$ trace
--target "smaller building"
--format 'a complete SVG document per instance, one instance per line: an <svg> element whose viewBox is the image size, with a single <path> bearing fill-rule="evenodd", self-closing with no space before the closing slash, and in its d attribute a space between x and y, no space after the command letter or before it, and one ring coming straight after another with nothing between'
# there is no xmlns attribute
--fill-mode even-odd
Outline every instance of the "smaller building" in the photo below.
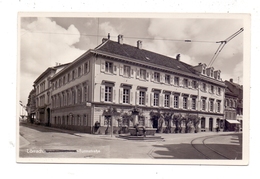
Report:
<svg viewBox="0 0 260 179"><path fill-rule="evenodd" d="M225 96L225 117L226 121L225 123L224 130L229 131L236 131L241 129L242 127L242 123L243 103L243 87L240 85L233 82L233 78L228 81L226 79L225 83L226 87Z"/></svg>
<svg viewBox="0 0 260 179"><path fill-rule="evenodd" d="M56 66L47 68L34 82L34 87L36 91L35 93L36 109L36 121L34 122L44 125L50 125L50 119L51 113L50 115L51 110L50 109L51 101L50 96L51 98L51 86L50 79L58 72L68 65L70 63L64 64L59 64L59 62Z"/></svg>

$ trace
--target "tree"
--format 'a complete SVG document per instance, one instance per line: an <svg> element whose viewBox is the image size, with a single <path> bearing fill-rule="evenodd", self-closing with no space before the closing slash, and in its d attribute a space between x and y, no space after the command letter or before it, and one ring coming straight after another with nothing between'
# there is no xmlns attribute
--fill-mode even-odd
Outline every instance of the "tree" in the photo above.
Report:
<svg viewBox="0 0 260 179"><path fill-rule="evenodd" d="M121 113L120 111L119 113L115 107L108 107L108 109L105 109L103 112L103 116L104 116L106 117L108 121L107 120L107 124L106 135L108 132L109 126L111 123L111 136L113 133L113 118L119 117Z"/></svg>
<svg viewBox="0 0 260 179"><path fill-rule="evenodd" d="M181 133L182 128L181 123L182 125L183 118L181 114L175 114L177 115L173 115L173 122L175 125L175 133Z"/></svg>
<svg viewBox="0 0 260 179"><path fill-rule="evenodd" d="M193 132L192 129L196 129L195 130L194 132L198 132L198 125L200 121L200 118L196 115L187 113L183 119L184 119L185 123L185 132L188 133Z"/></svg>
<svg viewBox="0 0 260 179"><path fill-rule="evenodd" d="M161 119L162 117L165 122L166 126L166 131L164 132L168 133L171 133L171 123L173 119L174 112L172 111L170 112L165 112L161 113Z"/></svg>

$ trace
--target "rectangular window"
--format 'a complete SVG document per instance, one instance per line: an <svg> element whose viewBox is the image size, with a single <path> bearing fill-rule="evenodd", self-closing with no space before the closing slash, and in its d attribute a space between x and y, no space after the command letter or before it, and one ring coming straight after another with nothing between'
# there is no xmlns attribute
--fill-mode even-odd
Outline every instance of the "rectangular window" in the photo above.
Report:
<svg viewBox="0 0 260 179"><path fill-rule="evenodd" d="M217 112L220 112L220 102L217 102Z"/></svg>
<svg viewBox="0 0 260 179"><path fill-rule="evenodd" d="M142 69L140 69L140 79L146 80L146 70Z"/></svg>
<svg viewBox="0 0 260 179"><path fill-rule="evenodd" d="M78 77L82 76L81 75L81 67L78 67Z"/></svg>
<svg viewBox="0 0 260 179"><path fill-rule="evenodd" d="M160 73L156 72L154 72L154 81L156 82L160 82Z"/></svg>
<svg viewBox="0 0 260 179"><path fill-rule="evenodd" d="M112 102L112 87L108 86L105 86L105 101Z"/></svg>
<svg viewBox="0 0 260 179"><path fill-rule="evenodd" d="M130 77L130 67L128 66L124 66L123 76L124 75L126 77Z"/></svg>
<svg viewBox="0 0 260 179"><path fill-rule="evenodd" d="M67 83L65 81L65 76L63 76L63 84Z"/></svg>
<svg viewBox="0 0 260 179"><path fill-rule="evenodd" d="M206 90L206 85L207 84L203 83L203 88L202 86L204 93Z"/></svg>
<svg viewBox="0 0 260 179"><path fill-rule="evenodd" d="M170 95L169 94L165 94L164 105L165 107L169 107L170 105Z"/></svg>
<svg viewBox="0 0 260 179"><path fill-rule="evenodd" d="M86 74L88 71L88 62L84 64L84 73Z"/></svg>
<svg viewBox="0 0 260 179"><path fill-rule="evenodd" d="M213 112L214 104L213 105L213 100L210 100L210 111Z"/></svg>
<svg viewBox="0 0 260 179"><path fill-rule="evenodd" d="M68 82L70 81L70 73L68 73L67 83Z"/></svg>
<svg viewBox="0 0 260 179"><path fill-rule="evenodd" d="M72 74L72 80L76 79L75 78L75 71L73 69Z"/></svg>
<svg viewBox="0 0 260 179"><path fill-rule="evenodd" d="M197 82L196 81L192 81L192 88L195 89L196 89L197 86Z"/></svg>
<svg viewBox="0 0 260 179"><path fill-rule="evenodd" d="M192 98L192 109L195 110L196 110L196 98Z"/></svg>
<svg viewBox="0 0 260 179"><path fill-rule="evenodd" d="M178 96L174 96L174 108L178 108L179 106L179 100L178 102L179 97Z"/></svg>
<svg viewBox="0 0 260 179"><path fill-rule="evenodd" d="M187 97L183 97L183 109L187 109L187 99L188 101Z"/></svg>
<svg viewBox="0 0 260 179"><path fill-rule="evenodd" d="M166 84L170 84L170 75L165 75L165 82Z"/></svg>
<svg viewBox="0 0 260 179"><path fill-rule="evenodd" d="M113 63L109 62L105 62L105 72L109 73L113 73Z"/></svg>
<svg viewBox="0 0 260 179"><path fill-rule="evenodd" d="M184 79L183 81L183 85L184 87L188 87L188 79Z"/></svg>
<svg viewBox="0 0 260 179"><path fill-rule="evenodd" d="M202 110L204 110L205 112L206 108L206 100L204 98L202 101Z"/></svg>
<svg viewBox="0 0 260 179"><path fill-rule="evenodd" d="M145 105L145 92L144 91L140 91L139 94L139 104L141 105Z"/></svg>
<svg viewBox="0 0 260 179"><path fill-rule="evenodd" d="M211 85L211 93L214 93L214 87L215 86Z"/></svg>
<svg viewBox="0 0 260 179"><path fill-rule="evenodd" d="M174 77L174 84L175 86L179 86L179 77Z"/></svg>
<svg viewBox="0 0 260 179"><path fill-rule="evenodd" d="M219 88L218 88L217 93L219 96L221 92L221 88Z"/></svg>
<svg viewBox="0 0 260 179"><path fill-rule="evenodd" d="M127 103L128 105L129 101L129 89L123 89L123 103Z"/></svg>
<svg viewBox="0 0 260 179"><path fill-rule="evenodd" d="M159 106L159 93L154 93L154 106Z"/></svg>

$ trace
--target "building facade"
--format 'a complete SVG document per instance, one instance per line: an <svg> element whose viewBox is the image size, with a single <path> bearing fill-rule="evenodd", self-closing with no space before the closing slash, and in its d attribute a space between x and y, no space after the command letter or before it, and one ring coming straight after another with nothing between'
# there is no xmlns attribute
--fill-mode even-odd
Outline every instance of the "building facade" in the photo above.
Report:
<svg viewBox="0 0 260 179"><path fill-rule="evenodd" d="M36 113L35 111L36 118L34 122L37 123L44 125L50 125L50 110L51 98L50 100L51 92L51 85L50 80L53 75L60 70L67 66L69 64L62 64L64 65L58 64L57 65L57 66L48 68L34 81L35 97Z"/></svg>
<svg viewBox="0 0 260 179"><path fill-rule="evenodd" d="M228 81L226 79L225 83L226 87L225 100L225 113L226 125L225 123L226 130L230 131L234 131L240 129L242 129L243 121L243 86L233 82L233 78Z"/></svg>
<svg viewBox="0 0 260 179"><path fill-rule="evenodd" d="M105 111L112 107L122 114L126 114L136 108L141 111L137 119L143 126L156 128L159 125L154 121L150 121L150 112L155 111L159 109L165 112L172 111L176 114L194 114L201 118L199 126L201 131L215 131L223 120L224 110L224 104L225 84L220 77L220 71L201 63L196 66L192 66L181 61L180 55L172 58L149 51L142 48L142 41L137 41L137 46L131 46L123 43L123 35L118 35L118 41L113 41L109 39L103 39L101 44L94 49L88 51L56 74L50 80L52 85L51 96L51 125L55 127L77 130L90 133L95 133L94 127L97 122L100 126L100 132L104 133L107 125L111 125L109 116L105 115ZM131 126L133 122L125 121L122 116L118 116L111 121L115 130L123 125Z"/></svg>

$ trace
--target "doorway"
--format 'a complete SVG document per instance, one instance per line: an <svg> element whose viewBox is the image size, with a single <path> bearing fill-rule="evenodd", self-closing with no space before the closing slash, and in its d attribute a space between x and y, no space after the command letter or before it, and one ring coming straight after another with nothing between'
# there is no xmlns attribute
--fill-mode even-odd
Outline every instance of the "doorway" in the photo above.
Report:
<svg viewBox="0 0 260 179"><path fill-rule="evenodd" d="M47 108L47 126L50 126L50 108Z"/></svg>
<svg viewBox="0 0 260 179"><path fill-rule="evenodd" d="M213 131L213 118L210 118L209 121L209 131Z"/></svg>

